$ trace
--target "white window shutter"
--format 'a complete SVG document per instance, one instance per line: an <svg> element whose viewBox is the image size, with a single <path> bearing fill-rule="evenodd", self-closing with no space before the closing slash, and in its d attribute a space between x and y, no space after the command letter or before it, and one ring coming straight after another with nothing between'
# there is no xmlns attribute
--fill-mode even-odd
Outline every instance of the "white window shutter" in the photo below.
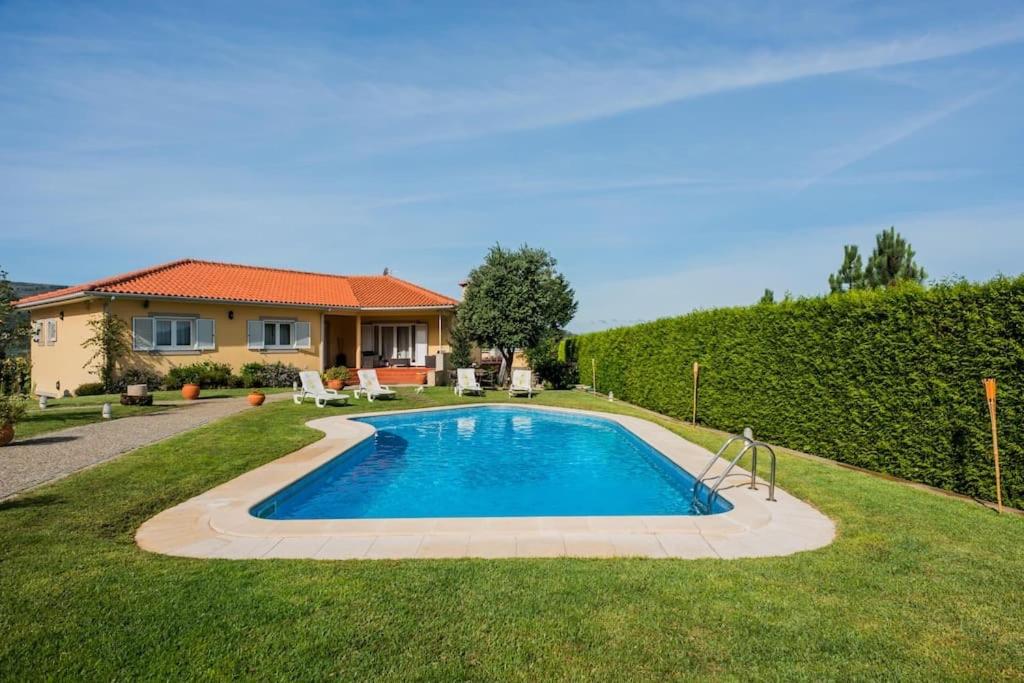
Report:
<svg viewBox="0 0 1024 683"><path fill-rule="evenodd" d="M199 350L212 350L216 348L215 333L215 321L212 319L203 319L201 318L196 320L196 337L195 348Z"/></svg>
<svg viewBox="0 0 1024 683"><path fill-rule="evenodd" d="M57 323L56 319L47 320L46 333L46 345L54 345L57 340Z"/></svg>
<svg viewBox="0 0 1024 683"><path fill-rule="evenodd" d="M425 365L425 361L428 350L428 330L426 324L415 324L415 331L414 365Z"/></svg>
<svg viewBox="0 0 1024 683"><path fill-rule="evenodd" d="M133 317L132 322L133 350L148 351L154 349L154 319L147 317Z"/></svg>
<svg viewBox="0 0 1024 683"><path fill-rule="evenodd" d="M36 321L33 325L32 330L33 336L33 340L36 344L43 345L45 344L44 334L43 329L44 325L41 321Z"/></svg>
<svg viewBox="0 0 1024 683"><path fill-rule="evenodd" d="M294 325L294 348L307 349L311 347L311 326L309 322L296 322Z"/></svg>
<svg viewBox="0 0 1024 683"><path fill-rule="evenodd" d="M247 322L248 335L247 333L247 345L249 350L262 350L264 347L264 326L262 321L258 320L251 320Z"/></svg>

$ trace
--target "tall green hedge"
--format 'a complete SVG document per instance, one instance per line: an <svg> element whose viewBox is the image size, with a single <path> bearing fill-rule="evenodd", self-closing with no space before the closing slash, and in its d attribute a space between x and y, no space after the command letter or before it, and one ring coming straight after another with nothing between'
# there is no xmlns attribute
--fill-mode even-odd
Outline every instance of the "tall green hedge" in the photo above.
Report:
<svg viewBox="0 0 1024 683"><path fill-rule="evenodd" d="M703 311L630 327L582 335L575 340L582 382L590 383L591 358L597 362L597 389L662 413L689 419L692 403L692 362L701 362L697 421L734 433L749 425L759 438L840 461L989 500L995 497L989 421L981 378L996 377L999 384L1000 441L1004 502L1024 508L1024 278L999 279L980 285L963 283L851 293L782 303Z"/></svg>

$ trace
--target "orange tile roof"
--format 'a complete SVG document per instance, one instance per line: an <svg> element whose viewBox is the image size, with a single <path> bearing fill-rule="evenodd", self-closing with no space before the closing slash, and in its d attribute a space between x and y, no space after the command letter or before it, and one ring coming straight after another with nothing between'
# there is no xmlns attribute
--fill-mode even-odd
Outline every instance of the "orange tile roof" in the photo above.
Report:
<svg viewBox="0 0 1024 683"><path fill-rule="evenodd" d="M96 293L257 303L286 304L331 308L418 308L455 306L456 300L389 275L373 276L345 276L184 259L112 277L23 298L15 305L28 306L79 294Z"/></svg>

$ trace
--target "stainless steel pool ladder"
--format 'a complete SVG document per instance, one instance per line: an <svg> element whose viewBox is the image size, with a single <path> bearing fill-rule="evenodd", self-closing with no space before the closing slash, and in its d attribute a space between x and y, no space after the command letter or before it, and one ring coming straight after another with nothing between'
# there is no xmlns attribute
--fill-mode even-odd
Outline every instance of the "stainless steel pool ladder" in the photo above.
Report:
<svg viewBox="0 0 1024 683"><path fill-rule="evenodd" d="M751 475L749 489L757 490L757 476L758 448L763 448L768 451L771 458L769 482L769 494L767 500L775 502L774 496L777 462L775 451L769 444L754 440L752 430L748 427L742 435L731 435L714 455L697 478L693 492L693 501L695 505L700 505L699 494L702 486L706 480L715 479L714 484L710 486L705 509L710 512L720 487L732 470L747 452L751 451L752 458L750 471ZM717 478L713 476L707 477L709 471L730 445L737 441L744 441L744 446Z"/></svg>

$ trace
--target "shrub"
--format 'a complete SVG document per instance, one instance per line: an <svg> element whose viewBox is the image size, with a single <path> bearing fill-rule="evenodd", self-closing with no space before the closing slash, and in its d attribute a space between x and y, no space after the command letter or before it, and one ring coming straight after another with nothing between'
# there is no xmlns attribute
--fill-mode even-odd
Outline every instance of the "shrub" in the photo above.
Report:
<svg viewBox="0 0 1024 683"><path fill-rule="evenodd" d="M11 396L0 396L0 426L7 425L14 425L24 418L27 411L25 400L19 397Z"/></svg>
<svg viewBox="0 0 1024 683"><path fill-rule="evenodd" d="M177 389L187 384L196 384L203 388L227 388L238 384L232 377L230 365L211 361L203 361L198 363L172 368L168 373L166 380L166 386L170 389Z"/></svg>
<svg viewBox="0 0 1024 683"><path fill-rule="evenodd" d="M129 385L145 384L148 390L153 391L160 389L165 384L166 378L157 371L143 367L132 367L121 373L116 382L115 389L116 393L124 393Z"/></svg>
<svg viewBox="0 0 1024 683"><path fill-rule="evenodd" d="M76 389L74 393L77 396L92 396L107 394L105 385L101 382L91 382L79 385Z"/></svg>
<svg viewBox="0 0 1024 683"><path fill-rule="evenodd" d="M0 359L0 395L7 394L29 394L30 385L31 365L28 359L23 357L9 357Z"/></svg>
<svg viewBox="0 0 1024 683"><path fill-rule="evenodd" d="M273 363L250 363L243 365L240 372L242 381L245 387L290 387L299 380L299 368L279 362Z"/></svg>
<svg viewBox="0 0 1024 683"><path fill-rule="evenodd" d="M988 418L981 378L993 376L999 381L1000 445L1004 453L1021 453L1024 442L1024 288L1024 277L975 285L959 283L865 291L751 307L710 310L577 337L578 362L589 380L591 359L596 359L598 389L659 412L688 419L692 403L692 362L701 362L697 419L714 427L737 433L749 424L759 438L858 466L990 500L995 494ZM1024 506L1024 459L1005 458L1003 473L1004 498L1013 505Z"/></svg>
<svg viewBox="0 0 1024 683"><path fill-rule="evenodd" d="M577 375L575 365L558 359L544 359L533 364L533 369L537 374L539 379L552 389L566 389L575 384Z"/></svg>

